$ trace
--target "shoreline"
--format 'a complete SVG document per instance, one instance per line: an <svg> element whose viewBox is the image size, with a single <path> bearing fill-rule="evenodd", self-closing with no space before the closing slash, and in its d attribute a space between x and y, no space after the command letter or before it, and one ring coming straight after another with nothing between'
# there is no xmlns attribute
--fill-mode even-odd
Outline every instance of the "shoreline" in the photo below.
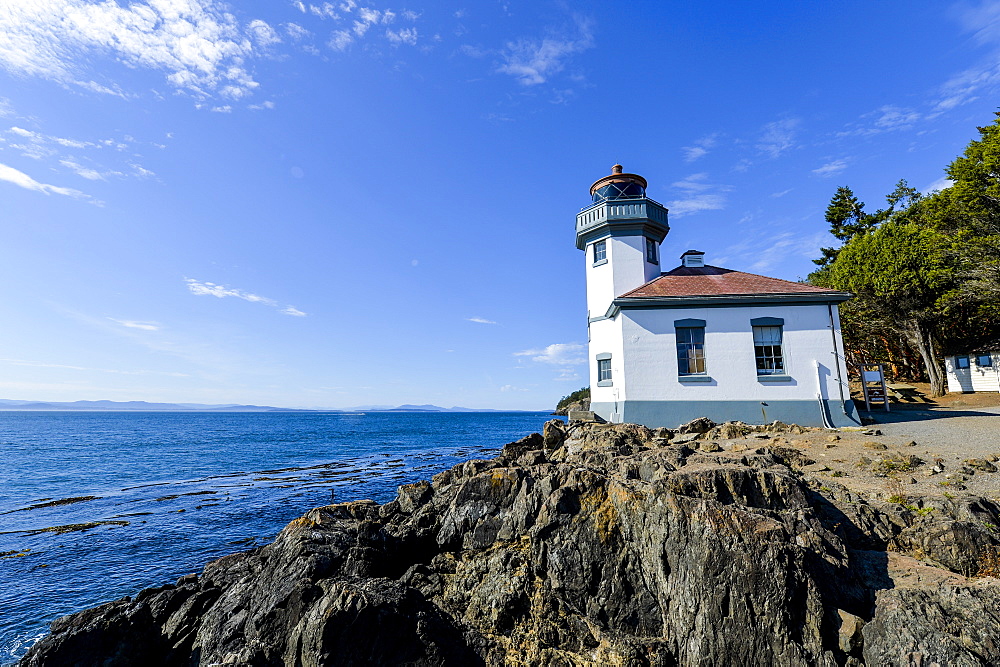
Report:
<svg viewBox="0 0 1000 667"><path fill-rule="evenodd" d="M155 645L168 639L178 661L192 649L208 660L283 654L292 636L301 636L299 651L343 651L348 645L327 641L328 625L315 626L311 610L320 605L338 619L346 591L354 590L400 626L394 642L438 665L446 654L476 661L527 660L545 665L577 654L588 641L596 641L606 660L623 659L641 646L686 665L712 655L724 665L732 647L715 646L711 637L700 637L701 650L667 641L693 620L667 615L674 628L652 645L619 623L643 602L614 592L626 582L658 582L649 603L674 588L669 574L715 552L741 566L719 572L731 588L775 611L766 620L786 659L759 645L752 622L733 641L764 662L784 665L792 654L831 664L866 664L863 660L889 659L909 627L922 627L925 658L960 657L962 648L926 618L898 617L907 606L962 616L1000 599L1000 581L979 575L983 559L1000 545L1000 535L983 524L1000 525L1000 506L985 496L1000 491L999 478L987 469L925 475L963 474L962 484L984 487L920 495L924 479L903 500L868 486L941 464L919 460L915 447L874 431L835 432L775 424L771 429L733 425L650 430L628 425L565 425L554 419L544 431L507 445L495 459L465 462L427 481L400 487L396 499L383 505L362 501L319 507L289 524L271 545L223 557L197 575L57 621L56 634L39 644L38 655L60 655L79 628L148 609L154 624L128 629ZM795 604L783 582L793 573L811 586L803 611L817 634L803 637L784 625L779 609ZM645 515L689 536L668 549L670 568L656 575L659 558L634 560L631 553L657 544ZM586 584L588 567L552 570L561 543L592 552L591 562L611 571ZM203 611L157 628L157 606L173 599L203 599ZM692 570L686 585L709 616L718 613L718 587ZM263 634L253 618L288 604L288 593L299 602L283 629ZM553 604L585 625L558 628L559 643L546 640L539 624L554 622L545 605ZM932 588L979 591L954 610L942 596L927 598ZM376 652L386 637L366 625L350 638ZM414 615L450 629L440 636L411 628L404 620ZM608 590L609 598L567 597L575 582ZM771 585L748 591L737 571L748 566ZM542 608L517 606L533 586L540 586ZM249 615L235 626L222 611L237 602ZM545 576L519 575L515 561L542 568ZM365 547L356 556L336 546L345 538ZM731 532L728 521L774 529ZM836 468L815 460L834 450L839 461ZM992 520L969 524L970 506ZM978 631L1000 638L1000 628L986 622ZM317 557L334 560L317 571L307 564ZM952 542L938 545L931 537L944 529ZM833 581L819 572L829 567L843 571ZM811 566L798 559L811 553L821 560ZM228 644L237 634L257 644ZM262 579L281 594L276 597L256 582ZM897 455L910 469L892 468ZM188 631L167 631L180 622ZM350 614L369 614L364 605Z"/></svg>

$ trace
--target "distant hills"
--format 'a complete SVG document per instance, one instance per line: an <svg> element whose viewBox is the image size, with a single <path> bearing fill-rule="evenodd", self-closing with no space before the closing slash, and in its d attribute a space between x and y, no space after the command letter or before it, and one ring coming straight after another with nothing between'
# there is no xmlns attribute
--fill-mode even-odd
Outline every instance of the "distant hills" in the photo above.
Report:
<svg viewBox="0 0 1000 667"><path fill-rule="evenodd" d="M428 404L422 405L407 404L394 407L373 405L339 409L304 409L251 405L228 404L170 403L155 403L143 401L112 401L108 400L61 402L0 399L0 411L152 411L175 412L181 411L196 412L383 412L513 412L506 410L462 408L457 406L448 408Z"/></svg>

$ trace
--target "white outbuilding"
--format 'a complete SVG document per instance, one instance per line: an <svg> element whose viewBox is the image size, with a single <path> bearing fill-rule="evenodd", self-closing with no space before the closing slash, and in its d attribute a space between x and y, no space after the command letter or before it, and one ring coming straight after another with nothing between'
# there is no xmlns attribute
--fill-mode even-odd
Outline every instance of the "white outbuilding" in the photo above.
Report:
<svg viewBox="0 0 1000 667"><path fill-rule="evenodd" d="M949 392L961 392L965 393L980 392L1000 392L1000 341L963 354L946 357L946 373Z"/></svg>
<svg viewBox="0 0 1000 667"><path fill-rule="evenodd" d="M859 424L849 393L837 305L850 298L848 293L707 265L704 252L689 250L681 256L681 266L665 272L660 269L660 247L669 232L667 208L646 197L646 181L640 175L623 173L620 164L590 187L593 203L577 215L576 244L586 254L591 410L607 421L673 427L704 415L717 422L736 420L757 424L779 420L802 425L839 427Z"/></svg>

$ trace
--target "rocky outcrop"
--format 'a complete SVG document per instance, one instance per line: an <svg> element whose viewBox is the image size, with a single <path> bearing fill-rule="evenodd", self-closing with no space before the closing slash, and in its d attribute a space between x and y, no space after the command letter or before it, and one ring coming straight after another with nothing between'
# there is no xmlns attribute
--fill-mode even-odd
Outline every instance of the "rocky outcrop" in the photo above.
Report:
<svg viewBox="0 0 1000 667"><path fill-rule="evenodd" d="M563 406L556 409L552 414L558 416L568 416L571 411L580 411L585 412L590 410L590 398L580 400L571 402Z"/></svg>
<svg viewBox="0 0 1000 667"><path fill-rule="evenodd" d="M841 486L802 474L805 462L769 446L693 448L711 433L746 434L742 426L693 425L682 434L655 432L635 425L548 423L544 432L507 445L496 459L467 461L424 482L401 487L396 499L382 506L366 501L319 507L288 525L271 545L214 561L201 574L56 621L50 634L32 648L22 665L661 665L1000 665L1000 581L968 577L997 552L1000 506L983 498L944 500L919 507L870 501Z"/></svg>

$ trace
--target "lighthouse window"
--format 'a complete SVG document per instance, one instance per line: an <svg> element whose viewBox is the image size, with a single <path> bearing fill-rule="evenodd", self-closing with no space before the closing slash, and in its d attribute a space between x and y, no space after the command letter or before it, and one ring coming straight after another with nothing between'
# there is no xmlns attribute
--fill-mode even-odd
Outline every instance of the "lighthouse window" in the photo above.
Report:
<svg viewBox="0 0 1000 667"><path fill-rule="evenodd" d="M608 261L607 260L607 254L606 241L598 241L593 244L594 256L594 265Z"/></svg>
<svg viewBox="0 0 1000 667"><path fill-rule="evenodd" d="M598 386L612 386L612 375L610 355L601 354L600 357L608 357L606 358L597 358L597 366Z"/></svg>
<svg viewBox="0 0 1000 667"><path fill-rule="evenodd" d="M757 375L775 375L784 373L784 367L782 349L782 326L753 326L753 335Z"/></svg>
<svg viewBox="0 0 1000 667"><path fill-rule="evenodd" d="M658 262L657 257L657 246L656 242L652 239L646 238L646 261L654 264Z"/></svg>
<svg viewBox="0 0 1000 667"><path fill-rule="evenodd" d="M676 340L678 363L678 374L682 376L693 375L706 375L705 353L704 349L705 335L705 327L677 327L676 332Z"/></svg>

